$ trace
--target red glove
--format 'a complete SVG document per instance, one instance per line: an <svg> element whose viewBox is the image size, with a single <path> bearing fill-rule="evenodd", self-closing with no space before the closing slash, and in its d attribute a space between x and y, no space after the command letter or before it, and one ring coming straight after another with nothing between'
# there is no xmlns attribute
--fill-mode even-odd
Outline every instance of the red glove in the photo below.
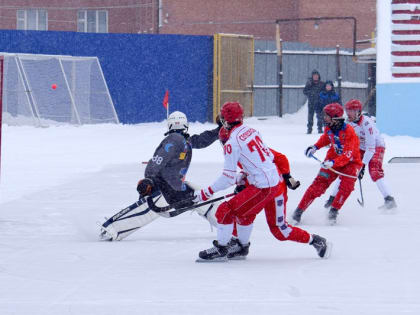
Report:
<svg viewBox="0 0 420 315"><path fill-rule="evenodd" d="M210 186L206 189L196 190L194 193L194 197L196 197L192 200L197 203L197 202L201 202L206 201L211 198L214 193Z"/></svg>

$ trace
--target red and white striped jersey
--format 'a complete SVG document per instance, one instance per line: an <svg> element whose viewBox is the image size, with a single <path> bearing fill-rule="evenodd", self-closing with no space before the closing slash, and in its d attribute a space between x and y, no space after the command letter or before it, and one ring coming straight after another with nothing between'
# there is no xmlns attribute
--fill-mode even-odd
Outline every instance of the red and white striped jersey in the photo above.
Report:
<svg viewBox="0 0 420 315"><path fill-rule="evenodd" d="M281 180L274 162L274 155L264 143L260 134L257 130L242 124L238 126L231 131L229 139L225 144L223 148L225 157L223 173L210 188L214 191L219 191L236 184L237 168L238 162L242 167L242 171L246 173L248 182L258 188L266 188L276 186Z"/></svg>
<svg viewBox="0 0 420 315"><path fill-rule="evenodd" d="M380 134L378 130L374 121L370 117L362 115L360 119L357 123L351 122L349 123L354 129L359 139L360 143L360 150L365 151L362 162L366 165L368 164L370 160L373 156L375 152L375 147L385 147L385 143L383 138Z"/></svg>

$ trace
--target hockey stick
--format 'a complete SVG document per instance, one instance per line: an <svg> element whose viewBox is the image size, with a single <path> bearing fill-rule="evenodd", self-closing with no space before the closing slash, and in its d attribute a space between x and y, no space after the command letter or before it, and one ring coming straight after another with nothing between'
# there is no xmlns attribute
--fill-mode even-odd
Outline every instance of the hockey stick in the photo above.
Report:
<svg viewBox="0 0 420 315"><path fill-rule="evenodd" d="M174 211L169 211L169 210L173 209L177 206L186 202L187 201L191 201L195 198L189 198L185 200L180 201L164 207L159 207L155 205L151 197L146 199L148 204L149 208L153 211L164 217L168 218L176 216L190 210L209 204L225 199L229 198L235 195L235 193L231 193L233 194L230 194L206 201L201 203L186 207L173 210Z"/></svg>
<svg viewBox="0 0 420 315"><path fill-rule="evenodd" d="M357 200L359 204L363 207L364 207L364 201L362 187L361 180L359 177L359 183L361 198L361 202L358 198Z"/></svg>
<svg viewBox="0 0 420 315"><path fill-rule="evenodd" d="M339 172L332 168L328 168L328 169L337 174L340 175L356 179L359 179L360 192L361 196L361 202L358 198L357 200L359 204L363 207L364 207L364 201L362 187L360 178L357 177L359 176L354 176ZM312 154L310 156L316 160L320 163L322 163L317 157Z"/></svg>
<svg viewBox="0 0 420 315"><path fill-rule="evenodd" d="M121 210L107 220L103 225L105 227L119 220L124 216L130 212L137 208L143 204L146 203L146 199L144 198L139 199L139 200L125 208ZM151 198L157 197L160 193L152 194ZM150 210L151 209L146 209L147 210L135 215L140 215ZM161 197L161 195L158 199L158 201Z"/></svg>
<svg viewBox="0 0 420 315"><path fill-rule="evenodd" d="M162 212L166 212L170 210L179 206L181 206L185 203L191 201L196 197L192 196L183 200L181 200L169 205L161 207L158 206L154 203L152 198L147 197L146 200L150 209L155 212L158 213Z"/></svg>
<svg viewBox="0 0 420 315"><path fill-rule="evenodd" d="M183 213L192 209L192 208L189 207L177 209L170 211L161 211L159 210L160 208L156 206L153 202L148 200L148 205L150 210L151 210L160 216L164 217L165 218L171 218L179 215ZM159 211L153 211L155 210L151 207L157 207L155 208ZM154 206L151 206L152 205Z"/></svg>
<svg viewBox="0 0 420 315"><path fill-rule="evenodd" d="M335 173L339 175L344 176L351 178L358 179L358 176L354 176L340 172L336 170L331 167L326 168L328 169ZM321 164L322 164L322 161L317 158L317 157L312 154L309 156L313 158L317 161Z"/></svg>

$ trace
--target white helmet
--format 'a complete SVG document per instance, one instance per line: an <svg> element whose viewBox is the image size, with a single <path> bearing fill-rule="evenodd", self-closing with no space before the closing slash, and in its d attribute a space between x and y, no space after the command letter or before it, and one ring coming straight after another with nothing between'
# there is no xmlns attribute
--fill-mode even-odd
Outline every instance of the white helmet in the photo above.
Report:
<svg viewBox="0 0 420 315"><path fill-rule="evenodd" d="M168 131L177 130L183 130L187 131L188 129L188 122L187 118L185 114L179 111L174 111L176 112L171 113L168 118L167 121L168 127Z"/></svg>

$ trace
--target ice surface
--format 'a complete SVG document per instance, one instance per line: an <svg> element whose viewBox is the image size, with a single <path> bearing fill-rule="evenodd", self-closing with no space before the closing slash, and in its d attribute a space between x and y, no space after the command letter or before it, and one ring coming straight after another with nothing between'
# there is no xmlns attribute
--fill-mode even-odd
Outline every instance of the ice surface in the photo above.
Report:
<svg viewBox="0 0 420 315"><path fill-rule="evenodd" d="M328 194L314 202L303 217L302 228L325 237L334 243L334 249L329 260L319 259L313 247L303 244L276 241L267 229L263 212L256 219L248 260L214 264L198 264L194 262L200 250L210 247L215 235L204 220L196 214L186 213L171 219L160 218L120 243L97 242L99 230L95 222L136 201L137 195L135 187L144 170L143 161L147 161L162 138L166 126L164 122L136 125L59 126L46 128L3 126L3 145L0 212L0 314L29 314L33 315L60 314L288 314L420 314L420 273L417 268L420 262L420 210L418 192L419 164L384 164L386 178L399 206L397 213L385 215L376 208L384 201L368 174L363 180L365 208L361 208L356 200L359 196L358 185L342 209L336 227L326 224L326 211L323 206ZM317 162L304 156L304 149L315 142L319 135L306 135L305 110L293 115L287 115L282 119L270 117L265 120L247 119L246 123L261 131L265 143L289 157L293 176L303 184L298 190L289 192L288 213L290 215L319 170ZM217 142L209 148L195 151L187 179L203 186L211 184L221 171L223 158L221 146ZM420 156L420 139L408 137L385 137L387 148L384 161L394 156ZM216 125L192 123L189 130L193 135ZM316 154L322 159L325 154L324 150Z"/></svg>

